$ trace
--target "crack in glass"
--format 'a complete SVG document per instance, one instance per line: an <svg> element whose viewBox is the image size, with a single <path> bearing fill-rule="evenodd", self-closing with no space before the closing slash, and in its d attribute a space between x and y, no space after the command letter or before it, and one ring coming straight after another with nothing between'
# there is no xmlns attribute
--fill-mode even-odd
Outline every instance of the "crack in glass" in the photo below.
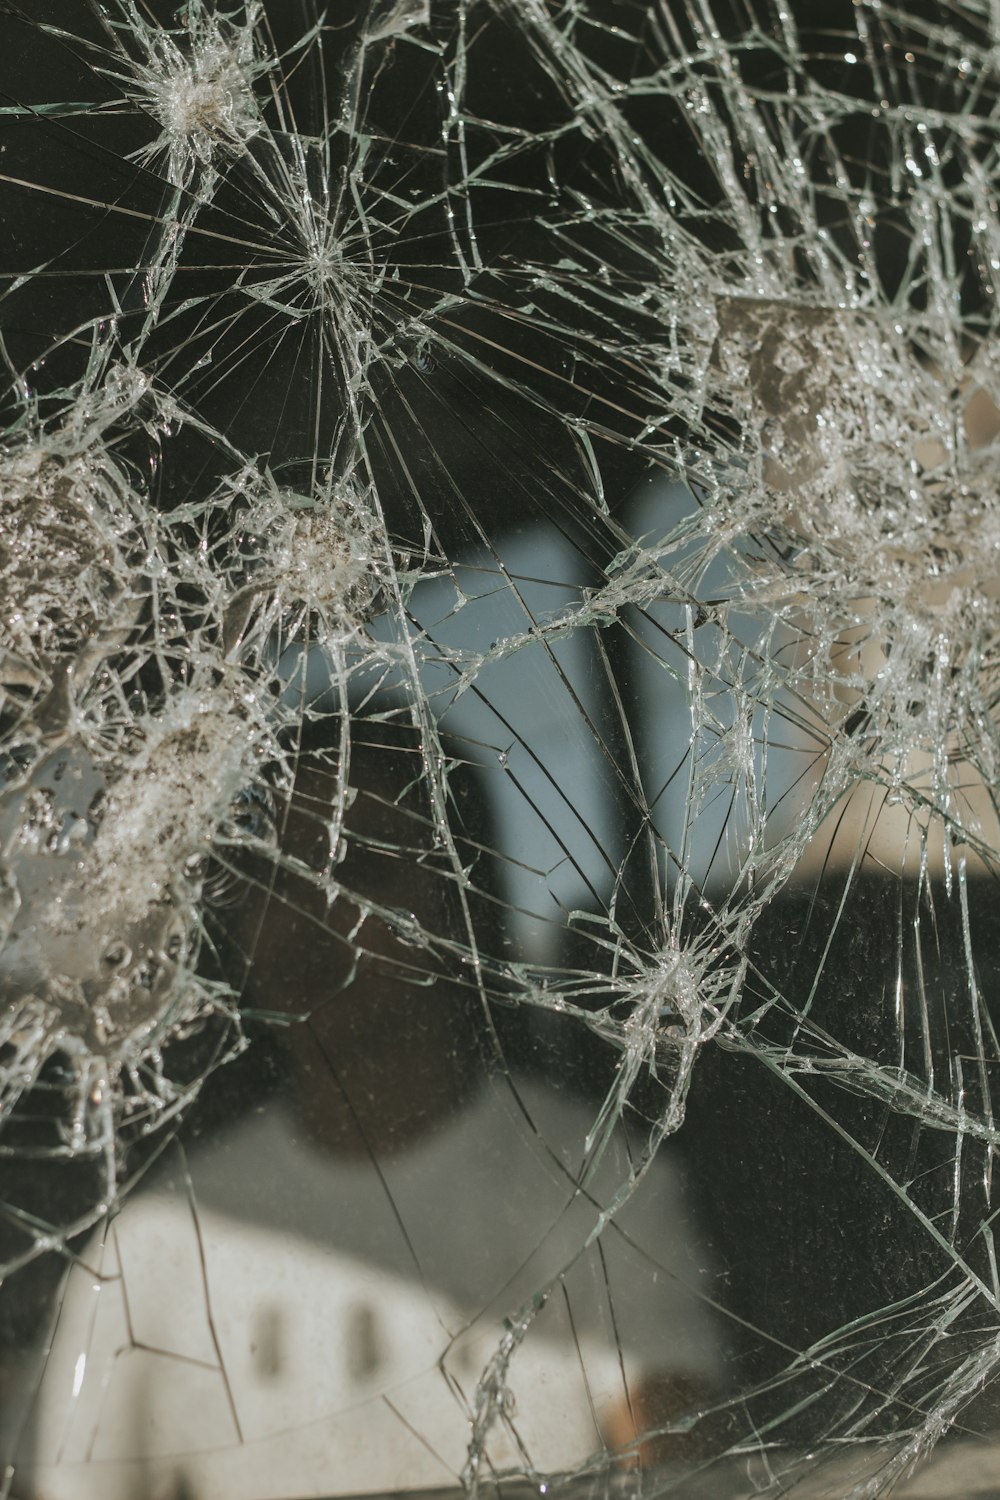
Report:
<svg viewBox="0 0 1000 1500"><path fill-rule="evenodd" d="M1000 1304L992 1204L998 1082L1000 547L995 458L1000 431L997 10L988 0L839 0L819 8L767 0L367 0L349 12L307 0L0 0L0 1269L0 1495L26 1500L323 1495L940 1497L994 1492Z"/></svg>

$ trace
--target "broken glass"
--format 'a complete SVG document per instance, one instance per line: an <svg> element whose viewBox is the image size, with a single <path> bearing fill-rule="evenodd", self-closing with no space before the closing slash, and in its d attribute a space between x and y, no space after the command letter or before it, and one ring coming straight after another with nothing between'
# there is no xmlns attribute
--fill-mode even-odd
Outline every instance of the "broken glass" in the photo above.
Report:
<svg viewBox="0 0 1000 1500"><path fill-rule="evenodd" d="M997 139L1000 15L988 0L837 0L820 8L774 0L367 0L351 11L310 0L0 0L0 840L0 1494L23 1500L451 1493L475 1496L967 1496L995 1489L1000 1290L993 1232L994 1083L1000 1086L997 760L1000 599Z"/></svg>

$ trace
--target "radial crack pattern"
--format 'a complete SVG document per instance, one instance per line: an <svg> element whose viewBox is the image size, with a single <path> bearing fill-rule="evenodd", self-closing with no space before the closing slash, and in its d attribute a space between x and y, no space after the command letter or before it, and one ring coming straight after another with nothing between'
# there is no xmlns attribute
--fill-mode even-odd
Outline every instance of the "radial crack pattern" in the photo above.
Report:
<svg viewBox="0 0 1000 1500"><path fill-rule="evenodd" d="M1000 1314L993 1199L1000 1058L1000 512L996 478L1000 412L1000 17L987 0L834 0L819 7L768 0L368 0L349 11L314 0L0 0L0 1459L2 1495L67 1500L464 1491L473 1496L987 1495L996 1463Z"/></svg>

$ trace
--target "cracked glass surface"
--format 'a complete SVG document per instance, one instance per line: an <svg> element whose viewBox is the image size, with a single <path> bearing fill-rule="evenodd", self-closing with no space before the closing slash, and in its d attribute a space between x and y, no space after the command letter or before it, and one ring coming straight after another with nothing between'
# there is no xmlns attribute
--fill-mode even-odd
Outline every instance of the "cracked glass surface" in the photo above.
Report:
<svg viewBox="0 0 1000 1500"><path fill-rule="evenodd" d="M802 0L366 0L323 7L318 0L0 0L0 1494L13 1500L272 1500L339 1495L919 1497L996 1494L1000 1293L993 1225L994 1083L999 1087L1000 357L997 352L1000 12L987 0Z"/></svg>

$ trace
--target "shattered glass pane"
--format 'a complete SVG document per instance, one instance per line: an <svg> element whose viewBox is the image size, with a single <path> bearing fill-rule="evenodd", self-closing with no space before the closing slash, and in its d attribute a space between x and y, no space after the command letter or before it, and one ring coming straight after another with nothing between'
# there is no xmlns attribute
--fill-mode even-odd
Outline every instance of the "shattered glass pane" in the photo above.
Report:
<svg viewBox="0 0 1000 1500"><path fill-rule="evenodd" d="M1000 1062L1000 516L996 488L1000 408L1000 10L983 0L369 0L352 9L293 0L0 0L0 1495L15 1500L258 1500L422 1492L473 1496L958 1497L996 1493L1000 1299L992 1204Z"/></svg>

